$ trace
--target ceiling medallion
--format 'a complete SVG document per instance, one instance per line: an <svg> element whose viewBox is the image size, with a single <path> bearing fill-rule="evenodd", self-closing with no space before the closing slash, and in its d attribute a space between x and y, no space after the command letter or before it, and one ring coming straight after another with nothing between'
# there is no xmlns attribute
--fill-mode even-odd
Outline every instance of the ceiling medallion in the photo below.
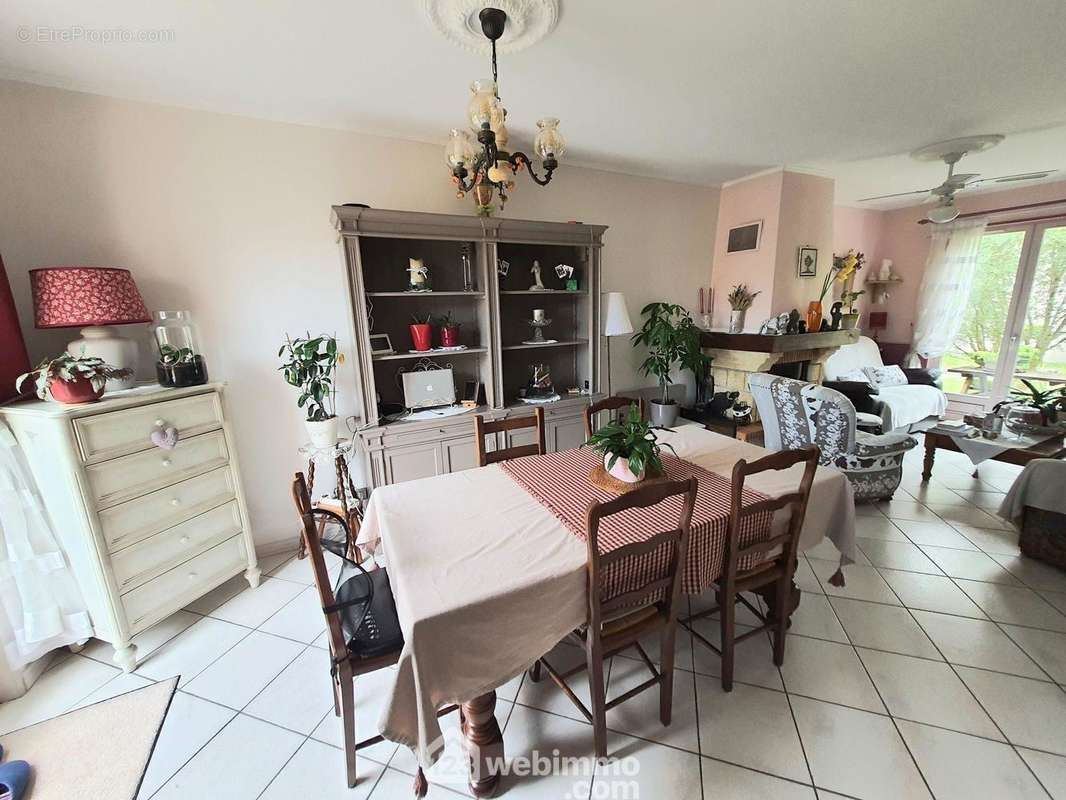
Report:
<svg viewBox="0 0 1066 800"><path fill-rule="evenodd" d="M559 120L550 116L537 121L538 131L533 140L533 151L540 156L543 176L537 173L529 156L520 151L508 152L507 112L499 96L496 44L504 35L509 23L508 14L501 8L485 7L477 13L483 35L490 45L492 78L475 80L470 85L472 94L466 111L471 133L461 129L452 129L445 151L446 161L452 172L452 179L458 189L457 197L462 198L469 192L473 192L478 213L487 217L494 210L492 203L494 194L498 194L501 209L505 206L508 191L515 185L511 177L524 169L536 184L543 186L549 183L567 144L558 128Z"/></svg>
<svg viewBox="0 0 1066 800"><path fill-rule="evenodd" d="M492 5L505 13L507 18L507 30L497 44L497 51L504 54L520 51L539 41L556 27L559 14L558 0L493 0ZM485 38L479 17L480 12L490 4L484 0L423 0L423 8L431 25L452 42L478 54L487 55L491 50L491 43Z"/></svg>

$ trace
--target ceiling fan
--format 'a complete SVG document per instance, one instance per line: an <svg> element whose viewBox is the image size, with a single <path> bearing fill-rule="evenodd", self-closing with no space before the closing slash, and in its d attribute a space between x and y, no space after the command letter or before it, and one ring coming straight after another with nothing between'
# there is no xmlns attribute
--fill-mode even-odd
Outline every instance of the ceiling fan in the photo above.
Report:
<svg viewBox="0 0 1066 800"><path fill-rule="evenodd" d="M983 178L977 173L955 173L955 166L966 154L986 150L1000 143L1005 137L999 133L958 138L932 144L913 151L911 157L920 161L942 161L948 166L948 174L943 183L933 188L862 198L858 202L863 202L915 195L929 194L938 203L928 212L928 221L940 224L950 222L960 215L954 201L954 197L957 192L985 184L1037 180L1052 174L1055 170L1042 171L1001 176L994 178Z"/></svg>

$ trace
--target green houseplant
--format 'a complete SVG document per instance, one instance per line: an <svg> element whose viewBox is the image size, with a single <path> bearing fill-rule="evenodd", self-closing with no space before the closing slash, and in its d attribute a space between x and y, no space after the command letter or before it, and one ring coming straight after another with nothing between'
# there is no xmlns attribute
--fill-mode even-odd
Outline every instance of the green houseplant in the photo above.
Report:
<svg viewBox="0 0 1066 800"><path fill-rule="evenodd" d="M127 378L132 376L132 370L114 367L95 357L76 357L66 352L56 358L44 360L33 370L20 376L15 383L16 391L28 391L27 382L32 381L34 392L42 400L53 399L64 404L77 404L96 401L102 396L107 380L111 378Z"/></svg>
<svg viewBox="0 0 1066 800"><path fill-rule="evenodd" d="M455 347L459 346L459 340L461 323L454 318L450 310L436 319L440 332L440 342L442 347Z"/></svg>
<svg viewBox="0 0 1066 800"><path fill-rule="evenodd" d="M676 402L669 398L670 373L675 363L680 363L687 368L706 367L705 357L699 351L699 330L686 309L680 305L656 302L645 305L641 312L645 320L641 328L632 338L632 344L646 346L649 353L639 368L646 376L655 377L662 391L661 400L652 400L650 404L650 417L655 424L667 428L675 423L679 412Z"/></svg>
<svg viewBox="0 0 1066 800"><path fill-rule="evenodd" d="M312 338L309 333L306 337L291 338L287 336L277 355L284 360L280 368L288 384L301 390L296 404L306 412L305 424L312 445L316 447L331 447L337 442L337 420L335 412L335 401L336 389L334 377L337 365L343 361L338 351L335 337L324 334Z"/></svg>
<svg viewBox="0 0 1066 800"><path fill-rule="evenodd" d="M1044 426L1057 424L1060 409L1066 410L1066 386L1060 387L1051 387L1042 390L1037 388L1034 384L1023 378L1018 378L1025 386L1026 390L1012 389L1010 393L1019 401L1038 410Z"/></svg>
<svg viewBox="0 0 1066 800"><path fill-rule="evenodd" d="M660 444L651 424L642 419L638 406L634 404L629 407L628 415L624 420L607 424L593 433L586 444L604 455L604 468L613 477L627 483L638 483L648 475L657 476L663 472L660 454L662 446L674 450L669 444Z"/></svg>

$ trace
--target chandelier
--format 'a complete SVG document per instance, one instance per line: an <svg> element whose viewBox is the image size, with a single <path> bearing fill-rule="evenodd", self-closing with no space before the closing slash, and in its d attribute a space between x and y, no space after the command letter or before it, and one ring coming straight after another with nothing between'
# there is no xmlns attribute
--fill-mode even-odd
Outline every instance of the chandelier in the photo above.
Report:
<svg viewBox="0 0 1066 800"><path fill-rule="evenodd" d="M525 169L536 184L543 186L549 183L565 148L565 140L559 131L557 118L542 118L537 123L538 130L533 140L533 150L541 159L543 177L536 172L529 157L520 151L507 151L508 135L506 124L507 112L499 98L497 68L496 42L503 35L507 20L506 12L495 8L483 8L479 15L482 31L491 44L492 79L480 79L472 82L467 114L472 134L464 130L452 129L445 149L447 162L452 171L452 179L458 188L457 197L462 198L469 192L473 192L479 215L491 215L493 194L498 192L501 210L508 199L507 191L515 186L512 176Z"/></svg>

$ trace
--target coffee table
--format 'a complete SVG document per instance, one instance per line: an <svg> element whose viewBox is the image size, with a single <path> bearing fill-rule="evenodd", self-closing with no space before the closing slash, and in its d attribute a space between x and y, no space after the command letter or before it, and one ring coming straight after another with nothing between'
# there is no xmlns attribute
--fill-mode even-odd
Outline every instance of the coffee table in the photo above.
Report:
<svg viewBox="0 0 1066 800"><path fill-rule="evenodd" d="M1043 458L1062 459L1066 454L1066 446L1063 435L1059 434L1041 442L1025 447L1010 447L988 459L1023 466L1034 459ZM936 449L963 452L951 435L929 431L925 434L925 453L922 477L922 482L926 483L931 479ZM976 466L974 475L976 478Z"/></svg>

